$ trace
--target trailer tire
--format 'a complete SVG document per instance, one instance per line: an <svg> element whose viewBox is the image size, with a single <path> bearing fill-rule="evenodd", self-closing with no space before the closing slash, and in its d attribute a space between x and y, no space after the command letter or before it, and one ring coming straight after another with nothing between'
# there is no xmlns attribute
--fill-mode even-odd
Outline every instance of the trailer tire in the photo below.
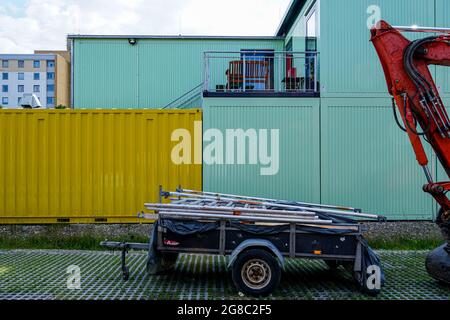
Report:
<svg viewBox="0 0 450 320"><path fill-rule="evenodd" d="M240 253L233 264L232 271L232 278L237 290L247 295L258 296L267 296L273 292L280 282L281 276L281 269L275 257L267 251L262 249L249 249Z"/></svg>

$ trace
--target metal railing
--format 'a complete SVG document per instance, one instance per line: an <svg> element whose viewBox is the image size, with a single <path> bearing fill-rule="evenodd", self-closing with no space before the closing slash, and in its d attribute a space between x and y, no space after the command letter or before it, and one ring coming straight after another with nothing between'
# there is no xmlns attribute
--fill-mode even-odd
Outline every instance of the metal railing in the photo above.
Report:
<svg viewBox="0 0 450 320"><path fill-rule="evenodd" d="M224 51L212 51L204 53L204 82L203 91L213 93L256 93L260 92L271 93L283 93L314 94L319 92L318 63L318 53L314 51L308 52L290 52L256 51L243 50L238 52Z"/></svg>
<svg viewBox="0 0 450 320"><path fill-rule="evenodd" d="M201 83L196 86L182 95L180 96L163 107L162 109L184 109L191 104L192 101L198 99L196 98L201 98L201 94L203 86L203 83ZM201 106L200 105L194 107L196 107L197 108Z"/></svg>

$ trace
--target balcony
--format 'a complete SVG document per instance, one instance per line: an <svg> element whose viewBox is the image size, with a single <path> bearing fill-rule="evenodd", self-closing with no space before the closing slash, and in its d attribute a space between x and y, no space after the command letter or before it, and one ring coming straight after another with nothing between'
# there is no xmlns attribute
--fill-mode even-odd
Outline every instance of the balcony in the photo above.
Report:
<svg viewBox="0 0 450 320"><path fill-rule="evenodd" d="M280 97L285 96L292 97L318 97L320 89L318 74L318 55L317 51L303 52L286 52L242 50L238 52L223 52L213 51L204 53L203 93L204 97L252 97L275 96Z"/></svg>

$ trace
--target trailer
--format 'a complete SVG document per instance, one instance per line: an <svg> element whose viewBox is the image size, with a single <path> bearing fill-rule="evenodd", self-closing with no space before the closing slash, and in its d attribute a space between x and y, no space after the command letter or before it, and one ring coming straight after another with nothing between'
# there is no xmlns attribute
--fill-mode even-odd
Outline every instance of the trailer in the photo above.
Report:
<svg viewBox="0 0 450 320"><path fill-rule="evenodd" d="M378 294L384 281L384 276L379 259L363 238L364 229L357 219L373 219L384 221L384 216L362 213L360 209L281 200L178 189L174 192L167 192L160 188L160 202L144 204L149 213L139 213L140 218L154 220L148 243L134 243L107 241L101 242L101 246L122 251L121 262L124 281L129 279L129 270L126 264L126 255L129 249L148 251L147 270L151 275L171 271L179 254L186 253L224 255L229 257L227 266L231 271L232 279L238 291L248 295L259 296L267 296L275 290L280 281L286 258L322 259L331 270L342 266L352 274L356 284L361 290L369 294Z"/></svg>

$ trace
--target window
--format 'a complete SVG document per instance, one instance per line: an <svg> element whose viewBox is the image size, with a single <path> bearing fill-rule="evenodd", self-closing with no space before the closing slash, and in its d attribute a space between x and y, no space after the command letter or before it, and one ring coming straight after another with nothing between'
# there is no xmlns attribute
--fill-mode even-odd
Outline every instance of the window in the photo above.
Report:
<svg viewBox="0 0 450 320"><path fill-rule="evenodd" d="M18 80L24 80L24 73L18 73Z"/></svg>
<svg viewBox="0 0 450 320"><path fill-rule="evenodd" d="M269 90L274 88L274 69L273 65L274 57L274 50L260 49L241 49L240 52L241 59L249 62L256 67L251 70L262 70L258 72L267 74L267 79L264 81L259 81L260 78L247 78L245 82L245 88L250 88L250 90L260 91L263 90ZM243 84L241 87L238 83L237 87L239 89L243 88Z"/></svg>
<svg viewBox="0 0 450 320"><path fill-rule="evenodd" d="M24 91L24 85L18 85L18 91L19 93L23 93Z"/></svg>
<svg viewBox="0 0 450 320"><path fill-rule="evenodd" d="M47 92L54 92L54 85L47 85Z"/></svg>
<svg viewBox="0 0 450 320"><path fill-rule="evenodd" d="M40 80L40 73L34 73L33 78L35 80Z"/></svg>
<svg viewBox="0 0 450 320"><path fill-rule="evenodd" d="M33 92L37 93L40 92L40 85L34 85L33 88Z"/></svg>
<svg viewBox="0 0 450 320"><path fill-rule="evenodd" d="M40 68L40 61L38 60L34 60L33 64L34 68Z"/></svg>
<svg viewBox="0 0 450 320"><path fill-rule="evenodd" d="M21 102L22 98L20 96L18 99L18 106L21 106Z"/></svg>
<svg viewBox="0 0 450 320"><path fill-rule="evenodd" d="M55 61L53 60L48 60L47 62L47 66L48 68L52 68L55 67Z"/></svg>
<svg viewBox="0 0 450 320"><path fill-rule="evenodd" d="M47 97L47 105L53 105L54 103L54 97Z"/></svg>
<svg viewBox="0 0 450 320"><path fill-rule="evenodd" d="M3 85L2 88L2 92L6 93L10 90L9 89L8 85Z"/></svg>
<svg viewBox="0 0 450 320"><path fill-rule="evenodd" d="M2 80L8 80L9 76L9 74L7 73L2 73Z"/></svg>
<svg viewBox="0 0 450 320"><path fill-rule="evenodd" d="M310 11L307 16L306 19L306 37L317 37L317 10L315 5Z"/></svg>
<svg viewBox="0 0 450 320"><path fill-rule="evenodd" d="M2 104L4 105L8 105L9 101L8 97L3 97L2 100Z"/></svg>
<svg viewBox="0 0 450 320"><path fill-rule="evenodd" d="M18 60L18 68L24 68L25 64L25 61L23 60Z"/></svg>
<svg viewBox="0 0 450 320"><path fill-rule="evenodd" d="M285 51L290 52L291 52L293 48L292 44L293 40L292 42L292 36L291 38L287 43L285 47Z"/></svg>
<svg viewBox="0 0 450 320"><path fill-rule="evenodd" d="M2 68L9 68L9 60L2 60Z"/></svg>
<svg viewBox="0 0 450 320"><path fill-rule="evenodd" d="M48 72L47 75L47 79L50 80L54 80L55 78L55 73L53 72Z"/></svg>

